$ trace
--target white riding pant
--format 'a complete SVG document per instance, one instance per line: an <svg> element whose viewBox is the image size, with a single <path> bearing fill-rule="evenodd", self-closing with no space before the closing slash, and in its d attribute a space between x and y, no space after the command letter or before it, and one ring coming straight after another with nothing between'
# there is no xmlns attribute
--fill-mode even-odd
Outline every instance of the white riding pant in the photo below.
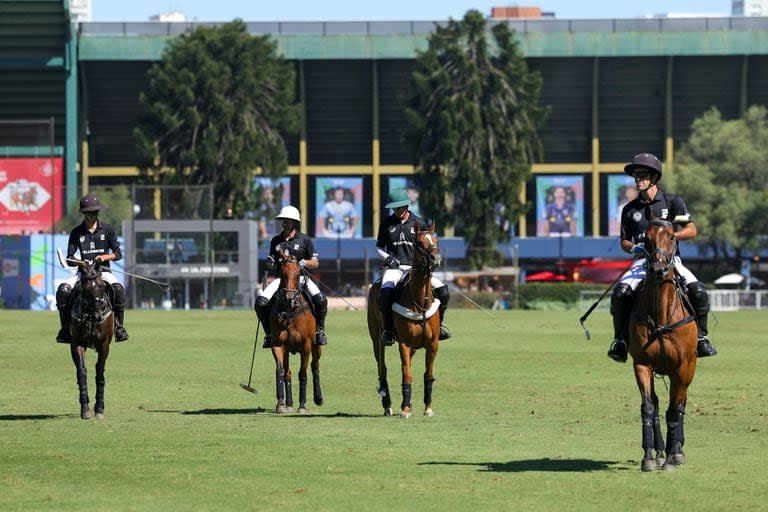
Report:
<svg viewBox="0 0 768 512"><path fill-rule="evenodd" d="M107 271L103 271L101 275L103 281L111 285L116 284L120 284L118 280L114 276L111 272ZM64 283L70 286L70 288L74 288L76 284L80 281L81 276L81 272L78 271L76 274L67 279Z"/></svg>
<svg viewBox="0 0 768 512"><path fill-rule="evenodd" d="M270 301L280 286L281 278L276 278L266 287L258 292L257 296L265 297ZM310 294L313 297L320 293L320 289L313 280L309 279L302 275L300 278L300 285L306 284Z"/></svg>
<svg viewBox="0 0 768 512"><path fill-rule="evenodd" d="M382 279L382 288L394 288L404 274L405 270L411 269L411 265L400 265L398 269L387 269L384 273ZM433 289L439 288L446 285L436 277L432 276L431 279L431 285Z"/></svg>
<svg viewBox="0 0 768 512"><path fill-rule="evenodd" d="M630 268L622 277L620 282L629 285L634 292L646 276L646 258L640 258L634 262ZM683 265L679 256L674 256L673 260L676 272L681 276L684 285L699 281L692 272Z"/></svg>

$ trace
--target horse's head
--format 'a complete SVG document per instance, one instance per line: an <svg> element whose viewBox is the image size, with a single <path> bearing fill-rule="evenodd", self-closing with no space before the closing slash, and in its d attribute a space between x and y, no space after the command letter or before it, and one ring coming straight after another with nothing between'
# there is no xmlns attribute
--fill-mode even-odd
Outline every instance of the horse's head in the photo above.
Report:
<svg viewBox="0 0 768 512"><path fill-rule="evenodd" d="M96 261L83 261L81 265L81 283L82 297L89 306L94 307L105 301L108 301L106 286L102 278L100 263Z"/></svg>
<svg viewBox="0 0 768 512"><path fill-rule="evenodd" d="M438 268L441 262L441 258L439 250L439 241L437 235L434 233L435 227L434 223L425 230L422 230L422 226L416 223L416 237L414 263L414 267L425 268L431 272Z"/></svg>
<svg viewBox="0 0 768 512"><path fill-rule="evenodd" d="M284 246L277 250L279 257L277 263L279 270L281 282L281 288L282 294L286 300L293 301L299 292L299 280L301 273L301 268L297 260Z"/></svg>
<svg viewBox="0 0 768 512"><path fill-rule="evenodd" d="M652 277L659 281L668 279L672 276L671 272L674 266L674 258L677 247L677 242L675 238L673 223L662 220L652 220L646 231L645 242L645 248L648 254L646 262L647 270L647 275Z"/></svg>

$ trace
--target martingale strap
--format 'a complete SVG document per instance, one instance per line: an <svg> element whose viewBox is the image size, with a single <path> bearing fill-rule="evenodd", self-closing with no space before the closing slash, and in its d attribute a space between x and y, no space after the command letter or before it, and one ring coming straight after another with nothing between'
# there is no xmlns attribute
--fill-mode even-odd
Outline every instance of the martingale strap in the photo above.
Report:
<svg viewBox="0 0 768 512"><path fill-rule="evenodd" d="M662 335L671 333L676 329L696 319L693 315L690 315L672 324L663 326L658 326L654 328L651 332L653 338L662 336Z"/></svg>

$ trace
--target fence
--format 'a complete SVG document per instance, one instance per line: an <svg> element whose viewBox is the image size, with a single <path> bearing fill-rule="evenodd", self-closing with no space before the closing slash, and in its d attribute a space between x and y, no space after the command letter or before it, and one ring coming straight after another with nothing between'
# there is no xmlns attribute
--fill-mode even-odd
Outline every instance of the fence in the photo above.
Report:
<svg viewBox="0 0 768 512"><path fill-rule="evenodd" d="M759 310L764 310L768 309L768 290L709 290L711 310L716 311ZM586 290L580 292L579 301L579 309L584 312L594 303L603 292L603 290ZM610 296L607 296L594 311L608 311L610 304Z"/></svg>

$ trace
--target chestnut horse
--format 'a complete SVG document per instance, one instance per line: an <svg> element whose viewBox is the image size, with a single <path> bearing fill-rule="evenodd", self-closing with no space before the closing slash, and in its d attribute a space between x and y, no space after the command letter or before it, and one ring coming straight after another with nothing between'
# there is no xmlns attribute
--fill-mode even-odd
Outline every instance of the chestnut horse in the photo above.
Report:
<svg viewBox="0 0 768 512"><path fill-rule="evenodd" d="M114 316L107 291L108 285L102 280L99 262L82 261L80 280L73 293L70 328L71 338L70 349L72 359L75 365L82 419L90 419L92 415L90 410L87 383L87 373L85 354L87 348L94 349L98 355L96 365L96 378L95 415L97 419L102 419L104 415L105 366L115 326Z"/></svg>
<svg viewBox="0 0 768 512"><path fill-rule="evenodd" d="M697 329L695 319L686 307L685 296L676 279L673 260L677 247L673 223L661 220L652 220L646 232L646 277L631 313L629 351L632 357L636 381L641 394L642 442L644 457L641 464L642 471L651 471L657 469L671 470L686 461L683 451L684 439L684 415L687 398L687 390L694 377L696 365ZM654 373L667 376L670 382L668 407L666 413L667 437L665 446L659 415L659 402L654 387Z"/></svg>
<svg viewBox="0 0 768 512"><path fill-rule="evenodd" d="M415 251L412 269L404 276L397 288L393 310L393 325L395 338L398 342L402 372L402 392L401 417L407 418L411 417L412 360L416 351L421 348L425 348L424 399L424 416L433 416L432 404L433 372L435 360L438 350L438 339L440 331L440 320L436 310L440 301L433 299L431 282L432 272L439 266L441 258L433 224L424 232L417 223ZM391 400L387 379L387 371L384 347L380 340L383 329L383 323L378 302L381 280L370 288L368 295L368 327L378 368L379 387L378 391L382 399L382 404L386 417L392 415Z"/></svg>
<svg viewBox="0 0 768 512"><path fill-rule="evenodd" d="M284 413L292 410L293 405L291 372L289 364L289 354L299 352L301 359L299 378L300 388L298 413L302 414L306 413L307 385L307 366L312 355L313 401L319 407L324 402L321 390L319 361L322 354L322 347L314 344L316 329L316 320L309 302L302 291L300 276L302 270L297 260L285 249L278 260L281 278L280 286L271 310L270 324L272 344L271 348L276 367L276 394L277 398L276 413Z"/></svg>

